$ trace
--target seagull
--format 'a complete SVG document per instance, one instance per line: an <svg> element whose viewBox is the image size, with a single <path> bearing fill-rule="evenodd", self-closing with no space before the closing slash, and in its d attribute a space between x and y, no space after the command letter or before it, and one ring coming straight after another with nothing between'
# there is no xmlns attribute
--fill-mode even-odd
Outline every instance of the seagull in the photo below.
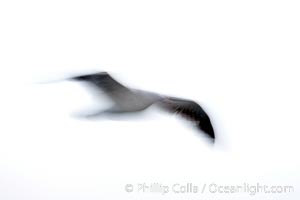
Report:
<svg viewBox="0 0 300 200"><path fill-rule="evenodd" d="M131 88L125 86L113 78L106 72L99 72L95 73L70 77L68 80L75 81L85 82L99 90L102 90L107 97L113 102L112 106L105 110L85 116L88 117L92 117L99 116L103 114L115 114L132 113L144 111L153 105L155 105L162 110L179 115L188 120L192 122L195 127L214 142L215 140L215 134L209 117L202 107L194 101L155 93Z"/></svg>

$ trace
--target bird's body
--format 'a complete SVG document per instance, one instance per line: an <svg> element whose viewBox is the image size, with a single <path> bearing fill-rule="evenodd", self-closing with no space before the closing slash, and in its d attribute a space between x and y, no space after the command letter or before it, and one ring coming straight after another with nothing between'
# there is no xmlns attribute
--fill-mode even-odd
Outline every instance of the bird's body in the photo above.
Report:
<svg viewBox="0 0 300 200"><path fill-rule="evenodd" d="M201 129L209 137L214 140L215 136L214 131L209 118L205 112L196 102L179 98L171 97L151 92L140 90L130 88L123 85L112 78L109 74L105 72L98 73L78 76L70 78L70 80L81 81L87 82L98 89L100 89L111 99L113 103L112 107L100 112L95 113L88 116L97 116L101 114L111 114L132 113L142 111L148 108L153 105L155 105L164 110L181 115L187 119L194 122L197 128Z"/></svg>
<svg viewBox="0 0 300 200"><path fill-rule="evenodd" d="M132 89L124 86L113 79L107 73L104 72L95 74L79 76L71 78L71 79L79 81L85 81L89 83L93 86L100 89L105 92L105 94L114 102L113 107L109 109L115 112L119 111L120 112L134 112L143 110L147 108L157 101L163 98L162 96L155 93L143 91L143 90Z"/></svg>

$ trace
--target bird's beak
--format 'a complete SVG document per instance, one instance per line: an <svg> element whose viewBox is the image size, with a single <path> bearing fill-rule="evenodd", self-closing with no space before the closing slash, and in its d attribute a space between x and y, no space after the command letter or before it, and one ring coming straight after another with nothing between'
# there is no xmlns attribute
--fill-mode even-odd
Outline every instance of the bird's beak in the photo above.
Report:
<svg viewBox="0 0 300 200"><path fill-rule="evenodd" d="M90 76L88 75L84 75L82 76L78 76L69 78L68 80L75 81L85 81L90 79Z"/></svg>

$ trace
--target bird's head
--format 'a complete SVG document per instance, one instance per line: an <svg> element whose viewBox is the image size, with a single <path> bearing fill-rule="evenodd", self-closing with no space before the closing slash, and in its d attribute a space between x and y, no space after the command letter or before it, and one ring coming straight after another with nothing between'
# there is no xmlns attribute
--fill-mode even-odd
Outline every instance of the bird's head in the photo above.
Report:
<svg viewBox="0 0 300 200"><path fill-rule="evenodd" d="M70 80L81 81L90 81L94 79L95 78L99 78L99 77L107 75L107 73L105 72L99 72L101 73L96 73L83 75L77 76L70 78Z"/></svg>

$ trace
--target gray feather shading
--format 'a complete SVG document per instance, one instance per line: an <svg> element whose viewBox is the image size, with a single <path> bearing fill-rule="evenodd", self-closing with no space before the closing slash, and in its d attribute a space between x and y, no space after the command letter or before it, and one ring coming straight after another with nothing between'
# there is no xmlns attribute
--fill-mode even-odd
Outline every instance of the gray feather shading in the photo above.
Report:
<svg viewBox="0 0 300 200"><path fill-rule="evenodd" d="M97 73L77 76L70 78L70 80L81 81L86 82L103 91L114 103L113 107L106 110L105 109L105 113L112 113L116 114L134 112L142 111L146 109L152 105L158 105L158 107L166 111L177 114L192 122L196 127L204 133L210 138L214 141L215 139L215 134L209 117L200 105L193 101L184 99L166 96L146 91L140 90L132 89L123 85L114 79L106 72Z"/></svg>

